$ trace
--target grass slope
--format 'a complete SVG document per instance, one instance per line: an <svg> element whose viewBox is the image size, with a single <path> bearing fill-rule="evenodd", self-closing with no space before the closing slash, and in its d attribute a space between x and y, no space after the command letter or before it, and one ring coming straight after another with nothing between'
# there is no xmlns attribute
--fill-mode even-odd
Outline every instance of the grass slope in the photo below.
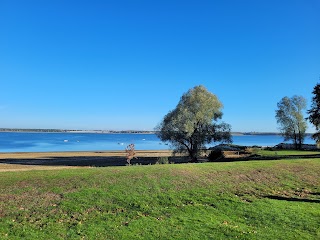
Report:
<svg viewBox="0 0 320 240"><path fill-rule="evenodd" d="M314 239L320 239L320 192L319 185L320 159L300 160L256 161L244 162L163 165L98 168L0 173L0 239L147 239Z"/></svg>
<svg viewBox="0 0 320 240"><path fill-rule="evenodd" d="M310 151L292 150L260 150L256 153L259 154L263 156L298 156L304 155L305 156L319 155L320 153L319 151Z"/></svg>

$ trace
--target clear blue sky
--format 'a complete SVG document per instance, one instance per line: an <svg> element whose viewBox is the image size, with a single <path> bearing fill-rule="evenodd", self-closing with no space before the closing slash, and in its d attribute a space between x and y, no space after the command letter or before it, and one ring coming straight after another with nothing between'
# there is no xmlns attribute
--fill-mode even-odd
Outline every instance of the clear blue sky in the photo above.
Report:
<svg viewBox="0 0 320 240"><path fill-rule="evenodd" d="M303 95L307 100L310 107L311 93L320 76L320 0L258 0L164 1L123 0L108 1L82 0L68 1L0 0L0 127L27 128L102 129L131 129L152 130L169 110L174 109L182 94L192 87L202 84L224 103L224 120L232 125L232 131L277 131L275 116L276 103L284 96Z"/></svg>

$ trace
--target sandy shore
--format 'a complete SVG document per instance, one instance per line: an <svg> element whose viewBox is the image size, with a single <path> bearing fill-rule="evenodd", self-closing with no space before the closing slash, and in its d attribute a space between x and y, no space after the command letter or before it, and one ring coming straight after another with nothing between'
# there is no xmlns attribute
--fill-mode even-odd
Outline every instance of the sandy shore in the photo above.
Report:
<svg viewBox="0 0 320 240"><path fill-rule="evenodd" d="M15 171L38 170L47 170L68 168L91 167L123 166L127 165L126 159L126 155L124 151L96 151L94 152L45 152L37 153L39 152L16 153L0 153L0 172ZM143 164L141 165L153 164L156 162L158 157L172 156L172 151L164 150L147 150L145 151L136 151L136 159L131 160L131 164ZM180 157L175 157L171 160L177 163L187 161Z"/></svg>

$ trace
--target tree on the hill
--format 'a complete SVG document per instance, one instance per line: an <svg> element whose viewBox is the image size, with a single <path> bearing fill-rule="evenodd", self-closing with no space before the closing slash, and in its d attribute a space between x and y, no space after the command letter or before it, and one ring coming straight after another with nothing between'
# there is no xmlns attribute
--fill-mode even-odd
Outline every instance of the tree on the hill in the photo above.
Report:
<svg viewBox="0 0 320 240"><path fill-rule="evenodd" d="M313 92L312 93L313 95L311 109L307 112L309 115L308 119L315 127L317 131L313 136L313 137L317 142L319 145L320 141L320 84L318 83L314 88Z"/></svg>
<svg viewBox="0 0 320 240"><path fill-rule="evenodd" d="M277 105L276 116L277 122L280 126L280 130L283 136L285 141L292 140L294 144L296 149L301 149L305 137L305 133L307 128L307 124L302 112L306 107L306 99L301 96L296 96L296 95L291 98L286 97L282 98L280 102L279 101Z"/></svg>
<svg viewBox="0 0 320 240"><path fill-rule="evenodd" d="M197 162L201 149L205 149L205 145L216 141L225 142L232 142L230 132L231 128L230 125L222 122L217 121L222 118L222 104L215 95L207 91L206 87L200 86L196 86L183 95L175 109L171 111L166 115L160 124L156 127L157 135L162 141L170 142L171 144L177 152L187 152L193 162Z"/></svg>

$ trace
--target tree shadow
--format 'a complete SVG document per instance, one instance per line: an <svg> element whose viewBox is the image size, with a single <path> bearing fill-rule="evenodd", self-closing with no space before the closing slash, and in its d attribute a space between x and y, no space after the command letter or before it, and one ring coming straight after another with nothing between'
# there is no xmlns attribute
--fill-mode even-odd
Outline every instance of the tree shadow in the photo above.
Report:
<svg viewBox="0 0 320 240"><path fill-rule="evenodd" d="M293 197L287 197L272 195L265 195L267 196L262 196L269 199L278 200L294 202L301 202L316 203L320 203L320 200L316 199L297 198Z"/></svg>
<svg viewBox="0 0 320 240"><path fill-rule="evenodd" d="M254 155L243 157L241 157L241 156L237 158L233 157L234 158L226 157L216 160L212 161L213 162L230 162L247 161L251 161L270 160L283 160L302 159L309 159L320 158L320 154L316 154L312 155L283 155L285 156L278 155L270 156Z"/></svg>
<svg viewBox="0 0 320 240"><path fill-rule="evenodd" d="M76 156L74 157L50 157L34 158L4 159L0 159L0 164L9 164L24 165L47 166L91 166L98 167L119 166L123 166L127 165L126 157L114 156L110 157L102 156ZM158 157L139 157L136 159L131 160L131 165L149 165L156 164ZM187 162L184 158L178 157L170 157L169 160L172 163L185 163Z"/></svg>

